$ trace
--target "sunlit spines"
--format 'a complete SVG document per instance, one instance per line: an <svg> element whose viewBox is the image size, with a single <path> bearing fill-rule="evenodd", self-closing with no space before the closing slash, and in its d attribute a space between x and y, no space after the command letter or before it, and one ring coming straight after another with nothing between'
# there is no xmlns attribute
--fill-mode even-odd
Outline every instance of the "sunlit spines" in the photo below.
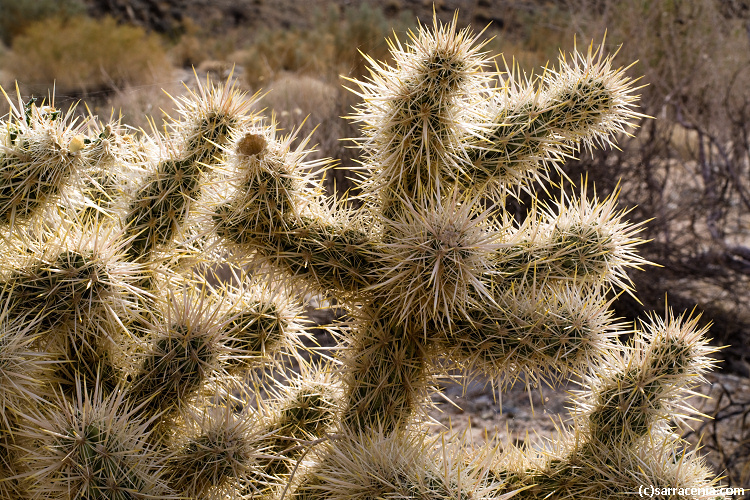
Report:
<svg viewBox="0 0 750 500"><path fill-rule="evenodd" d="M269 411L262 427L263 438L258 441L256 445L261 456L257 462L258 474L253 483L246 488L248 492L256 494L260 491L276 490L278 494L291 478L292 473L298 468L298 463L321 441L333 430L333 424L337 421L339 414L340 398L337 385L331 380L329 372L303 380L298 380L290 387L281 392L280 400Z"/></svg>
<svg viewBox="0 0 750 500"><path fill-rule="evenodd" d="M222 160L223 149L237 139L241 130L254 123L258 118L251 110L260 98L259 93L248 98L238 87L237 80L230 76L222 86L213 84L207 76L205 84L196 76L197 89L193 90L186 86L187 94L174 99L179 117L171 122L172 135L178 139L186 157L208 169Z"/></svg>
<svg viewBox="0 0 750 500"><path fill-rule="evenodd" d="M208 498L302 497L333 500L398 497L467 500L471 498L614 498L638 483L709 485L708 475L671 434L670 416L679 420L692 412L683 397L711 363L693 320L653 320L627 349L614 340L623 331L609 312L611 288L628 288L626 271L646 263L636 255L638 225L627 224L613 197L603 201L564 196L544 207L535 191L548 170L582 147L612 142L635 121L633 86L600 47L529 80L491 72L477 36L457 29L455 22L417 30L406 44L393 42L394 66L373 61L370 80L356 83L365 102L352 117L363 125L362 210L325 200L319 175L329 162L307 160L309 138L277 137L276 125L260 122L232 79L216 88L208 81L177 100L179 116L162 133L135 145L113 121L56 143L83 170L64 175L69 191L42 192L50 210L34 229L43 234L27 254L17 233L0 241L5 251L2 302L8 311L0 368L13 388L0 387L6 421L0 424L0 459L11 465L0 471L0 496L10 493L7 469L29 484L32 498L103 497ZM579 399L572 418L573 428L554 444L492 470L472 451L422 441L423 421L441 375L454 375L459 368L481 371L505 387L521 376L532 383L579 376L593 389ZM247 284L244 276L231 276L229 284L215 284L225 259L288 284L286 289L328 296L352 312L351 323L342 328L337 356L315 381L304 372L289 391L264 376L271 402L258 387L241 403L233 394L253 368L264 368L284 351L293 351L301 325L285 294ZM34 128L66 122L49 110L21 104L0 134L0 164L24 137L39 141ZM111 257L61 240L75 240L85 218L91 234L122 231ZM23 385L40 368L32 355L24 368L17 363L31 346L50 360L52 390ZM522 190L533 199L526 221L515 221L503 201ZM43 211L21 199L4 218L35 215ZM109 436L135 436L129 449L112 456ZM88 414L102 415L111 432L89 425ZM343 380L342 398L331 390L331 373ZM132 456L148 465L142 475L139 463L119 472ZM192 267L206 275L195 279L177 276ZM21 405L13 390L36 397ZM59 224L69 235L51 235ZM126 276L123 256L134 273Z"/></svg>
<svg viewBox="0 0 750 500"><path fill-rule="evenodd" d="M351 338L342 353L341 377L344 383L344 402L343 425L355 432L364 432L368 429L381 429L386 434L404 428L425 416L424 411L429 406L428 396L435 382L433 374L434 368L430 366L423 332L411 330L401 322L387 318L378 318L377 312L365 308L349 333Z"/></svg>
<svg viewBox="0 0 750 500"><path fill-rule="evenodd" d="M709 371L713 369L717 361L711 357L718 349L709 345L709 340L705 336L708 331L708 326L700 327L700 315L693 316L685 313L678 316L669 308L663 318L653 314L643 323L640 335L633 341L644 359L643 363L653 375L674 386L693 385Z"/></svg>
<svg viewBox="0 0 750 500"><path fill-rule="evenodd" d="M553 447L539 451L528 449L520 470L511 461L512 472L502 474L512 479L511 484L528 488L516 498L538 498L545 495L560 498L609 499L623 490L637 491L645 484L667 484L676 489L681 488L687 498L702 498L695 491L715 487L716 481L695 450L686 449L686 443L673 432L675 423L696 412L685 400L693 394L691 390L713 363L707 356L716 349L708 347L702 336L705 330L698 328L698 318L676 317L668 310L666 320L656 319L635 334L635 339L628 348L604 357L583 379L585 390L576 392L576 407L571 410L572 428L559 428L561 434ZM669 498L673 495L668 493L654 497Z"/></svg>
<svg viewBox="0 0 750 500"><path fill-rule="evenodd" d="M17 437L16 436L15 419L6 419L6 421L0 421L0 497L9 499L14 498L26 498L26 492L21 482L18 478L18 459L19 451L16 444ZM14 422L10 425L6 424L7 421Z"/></svg>
<svg viewBox="0 0 750 500"><path fill-rule="evenodd" d="M105 398L96 388L92 390L79 385L73 400L58 398L53 405L37 407L27 414L17 435L36 445L28 448L22 459L24 470L22 476L28 485L30 499L101 499L116 500L158 498L170 499L175 498L160 477L161 459L148 442L148 421L140 418L134 408L125 401L121 392Z"/></svg>
<svg viewBox="0 0 750 500"><path fill-rule="evenodd" d="M0 89L10 104L10 113L0 131L3 138L0 150L0 221L15 227L17 222L26 222L44 206L57 198L61 190L82 164L82 152L85 147L83 131L84 124L74 117L74 106L64 114L55 108L53 102L38 102L33 97L29 102L24 103L17 88L18 104L14 104L1 87Z"/></svg>
<svg viewBox="0 0 750 500"><path fill-rule="evenodd" d="M259 96L246 99L244 94L237 89L236 82L229 78L223 86L215 86L207 80L205 85L198 81L198 90L175 100L181 117L171 122L171 132L164 138L155 131L160 158L153 172L144 179L128 209L123 222L131 241L130 257L141 262L154 258L154 251L175 250L174 244L176 239L187 240L200 239L201 233L189 235L188 219L195 211L196 204L210 182L217 166L222 165L233 143L239 140L243 130L253 124L258 118L249 111Z"/></svg>
<svg viewBox="0 0 750 500"><path fill-rule="evenodd" d="M117 166L124 166L140 167L153 150L149 146L149 141L138 135L138 131L123 122L124 117L120 114L116 117L113 109L108 120L102 121L89 110L90 116L86 123L86 136L83 140L85 147L81 155L86 167L98 170L109 170Z"/></svg>
<svg viewBox="0 0 750 500"><path fill-rule="evenodd" d="M30 334L37 338L36 346L46 354L51 365L48 377L56 389L59 385L62 394L71 395L79 382L92 390L96 388L106 397L121 380L122 374L120 367L123 355L119 346L124 334L123 322L139 305L143 292L134 284L144 276L140 268L122 260L122 248L117 239L119 232L108 227L99 227L96 233L83 232L74 226L61 226L38 241L19 243L19 251L29 254L25 264L16 268L5 281L3 296L8 308L8 314L25 324Z"/></svg>
<svg viewBox="0 0 750 500"><path fill-rule="evenodd" d="M626 273L628 268L639 269L650 262L637 255L635 248L645 242L636 236L641 232L643 223L633 223L623 220L628 212L617 208L617 193L599 201L596 195L592 197L587 196L587 186L583 183L579 197L570 199L562 198L552 207L547 209L542 226L546 244L540 250L539 254L553 270L552 275L556 274L561 277L568 277L590 283L608 283L621 289L629 289L630 281Z"/></svg>
<svg viewBox="0 0 750 500"><path fill-rule="evenodd" d="M479 139L470 143L470 157L474 165L472 172L478 184L496 185L489 193L516 194L533 179L546 179L549 166L559 167L559 163L566 157L570 157L582 145L589 150L596 145L614 145L616 135L634 128L637 120L646 116L634 111L637 99L635 81L625 75L626 68L612 69L612 56L604 56L603 44L594 49L592 42L585 55L575 50L569 59L561 55L558 69L545 68L543 74L520 81L517 74L519 70L515 65L507 69L507 76L494 91L488 110L490 116L488 128L478 134Z"/></svg>
<svg viewBox="0 0 750 500"><path fill-rule="evenodd" d="M67 215L77 217L77 222L83 225L91 225L103 222L116 225L122 212L127 209L127 198L136 188L135 183L139 182L154 150L147 142L138 139L135 133L122 124L122 116L115 120L112 116L107 123L101 123L93 117L88 121L87 136L84 140L85 148L82 153L83 166L79 175L66 191L66 206L74 210L74 214Z"/></svg>
<svg viewBox="0 0 750 500"><path fill-rule="evenodd" d="M227 373L234 375L245 375L248 370L268 367L279 360L279 356L285 354L293 356L302 346L300 339L305 336L302 309L293 295L285 288L263 280L255 279L232 267L232 273L228 283L223 283L216 291L217 299L222 302L222 314L217 319L222 323L224 351L221 360Z"/></svg>
<svg viewBox="0 0 750 500"><path fill-rule="evenodd" d="M493 470L493 474L504 481L497 494L510 494L514 489L518 492L511 498L525 500L535 500L539 498L598 500L607 500L618 497L622 491L639 493L664 500L677 496L693 500L706 499L712 487L718 488L717 483L696 450L686 450L684 441L674 434L655 433L648 438L648 446L619 446L611 447L589 442L578 430L557 427L561 434L554 440L547 442L545 448L525 446L520 450L508 442L501 457L497 457L498 468ZM710 498L726 498L720 496Z"/></svg>
<svg viewBox="0 0 750 500"><path fill-rule="evenodd" d="M506 500L513 495L497 495L498 484L487 475L487 467L479 461L461 454L461 448L438 438L430 437L421 432L383 434L374 429L367 433L347 432L340 435L333 441L324 444L325 452L320 463L312 466L294 493L294 500L306 500L321 499L330 500L382 498L428 498L438 500L467 500L471 498L493 498L497 500Z"/></svg>
<svg viewBox="0 0 750 500"><path fill-rule="evenodd" d="M17 461L19 456L17 429L18 423L23 420L28 408L43 404L45 398L50 396L49 385L42 382L50 375L49 363L44 353L35 348L38 338L38 332L28 327L23 318L17 318L8 313L8 302L3 302L0 306L0 498L14 498L18 484L12 477L18 465Z"/></svg>
<svg viewBox="0 0 750 500"><path fill-rule="evenodd" d="M544 113L548 105L533 79L518 80L518 68L512 67L505 78L501 80L502 85L496 88L487 104L488 126L468 143L468 153L472 164L471 170L472 189L503 199L508 194L516 196L522 191L528 189L532 180L546 180L549 168L554 167L569 153L569 149L554 136L549 116Z"/></svg>
<svg viewBox="0 0 750 500"><path fill-rule="evenodd" d="M510 227L506 235L504 246L497 255L497 274L492 278L496 285L506 282L520 282L533 279L538 282L551 280L572 282L588 285L606 284L624 290L630 290L630 280L627 274L628 269L638 269L650 263L638 255L636 249L645 241L637 237L644 223L624 221L628 212L617 208L617 193L601 201L595 196L590 198L586 195L588 190L584 182L579 197L569 197L563 194L559 199L540 210L535 208L520 227Z"/></svg>
<svg viewBox="0 0 750 500"><path fill-rule="evenodd" d="M214 218L219 234L236 243L242 243L244 239L270 237L277 231L283 231L289 222L289 218L299 214L301 208L297 195L305 189L304 178L295 169L295 164L288 156L291 140L277 141L275 125L268 128L248 131L235 145L235 154L231 157L229 167L236 177L229 182L236 185L236 191L228 203L219 206Z"/></svg>
<svg viewBox="0 0 750 500"><path fill-rule="evenodd" d="M199 414L189 414L181 431L186 433L187 437L178 438L179 445L170 453L165 461L162 476L174 491L182 497L188 498L213 499L240 498L239 493L243 487L249 487L251 482L259 477L261 468L257 464L265 454L263 450L263 438L265 433L252 413L236 414L230 406L220 405Z"/></svg>
<svg viewBox="0 0 750 500"><path fill-rule="evenodd" d="M675 421L681 421L696 412L686 401L691 390L715 362L707 356L717 349L708 347L703 335L707 328L698 328L698 318L675 317L669 310L667 319L653 319L635 338L630 354L622 357L610 357L604 365L587 380L592 388L591 394L582 393L578 401L588 419L591 438L597 442L608 444L617 443L633 443L661 428L666 429Z"/></svg>
<svg viewBox="0 0 750 500"><path fill-rule="evenodd" d="M277 140L275 125L263 128L258 127L248 130L234 146L234 153L228 157L228 183L233 188L222 195L218 190L213 198L217 199L211 217L217 235L224 238L229 249L241 254L248 255L257 252L255 259L288 271L293 275L302 278L310 288L322 293L329 293L332 289L341 294L350 294L366 286L372 245L365 212L349 210L341 203L335 201L329 204L322 195L322 185L318 177L321 169L327 168L329 161L306 161L308 136L293 150L294 133Z"/></svg>
<svg viewBox="0 0 750 500"><path fill-rule="evenodd" d="M17 255L14 268L4 276L5 288L3 294L7 301L10 314L25 317L28 322L42 329L72 328L76 322L117 322L118 312L133 308L135 299L141 292L135 284L142 276L141 268L123 260L123 245L118 241L119 232L111 227L101 226L94 232L84 231L74 225L62 226L49 230L40 238L17 239L11 251Z"/></svg>
<svg viewBox="0 0 750 500"><path fill-rule="evenodd" d="M168 148L166 158L161 160L151 174L147 175L135 194L123 222L129 243L128 248L129 257L135 261L143 262L151 260L154 252L168 249L177 237L185 232L185 225L193 207L194 202L200 197L203 172L201 165Z"/></svg>
<svg viewBox="0 0 750 500"><path fill-rule="evenodd" d="M195 291L188 288L184 290L171 289L163 306L165 310L153 318L156 323L151 326L151 333L146 350L132 361L136 368L126 389L127 398L146 418L153 419L157 417L166 423L188 405L190 399L198 394L214 373L221 370L220 360L224 350L223 341L223 319L220 306L214 300L207 286L194 283Z"/></svg>
<svg viewBox="0 0 750 500"><path fill-rule="evenodd" d="M258 126L247 129L232 146L231 154L227 154L226 176L214 190L212 221L218 235L226 240L230 246L236 245L246 254L257 248L274 253L279 235L294 225L294 221L304 212L311 203L315 203L322 188L315 176L319 169L325 169L329 160L315 161L306 161L310 137L305 138L295 147L291 146L297 136L295 132L278 139L275 122L267 126Z"/></svg>
<svg viewBox="0 0 750 500"><path fill-rule="evenodd" d="M572 144L580 143L589 150L595 145L613 145L613 139L617 134L626 133L636 126L636 120L647 117L634 110L639 96L633 94L641 87L634 87L636 81L626 75L627 68L613 69L613 55L604 55L604 40L596 49L592 41L585 54L575 49L568 59L562 51L559 60L559 68L549 71L544 80L545 86L544 92L548 103L547 114L551 115L555 134L562 140Z"/></svg>
<svg viewBox="0 0 750 500"><path fill-rule="evenodd" d="M279 235L278 253L268 255L267 260L288 271L294 276L299 278L312 291L326 295L332 295L342 298L355 298L367 293L367 287L371 282L372 272L376 267L375 261L379 255L378 248L379 243L375 222L366 210L350 209L337 202L327 205L321 204L296 220L293 227Z"/></svg>
<svg viewBox="0 0 750 500"><path fill-rule="evenodd" d="M392 191L399 197L431 197L439 194L443 183L451 184L465 173L468 158L462 142L477 132L483 101L487 97L485 85L491 77L483 71L489 62L481 51L483 44L477 43L478 37L467 30L457 30L456 19L446 25L440 24L435 17L433 30L422 27L415 33L410 33L406 46L397 40L390 42L395 62L393 67L368 59L371 66L368 82L355 81L361 90L355 91L364 101L351 118L361 123L364 137L358 140L366 153L366 167L370 169L370 178L364 187L366 198L377 200L379 195Z"/></svg>
<svg viewBox="0 0 750 500"><path fill-rule="evenodd" d="M62 385L62 393L71 395L77 381L92 389L98 384L103 395L108 394L119 381L121 374L116 360L122 354L117 347L117 341L123 333L122 322L136 309L142 292L134 283L143 277L138 267L121 260L122 248L117 242L118 231L103 227L96 233L81 231L75 226L60 226L54 231L50 230L40 239L18 240L11 251L17 255L15 265L2 278L3 288L0 293L5 315L23 327L26 336L35 340L34 347L44 353L49 364L46 379L52 381L51 389Z"/></svg>
<svg viewBox="0 0 750 500"><path fill-rule="evenodd" d="M449 325L453 317L466 316L466 310L492 300L484 278L494 272L496 252L502 248L500 228L492 216L493 210L481 211L475 204L476 200L457 191L446 192L445 203L436 200L425 207L403 199L401 215L383 219L382 224L386 227L383 239L372 259L378 264L371 273L373 283L368 289L383 312L412 328L423 329L428 321Z"/></svg>
<svg viewBox="0 0 750 500"><path fill-rule="evenodd" d="M513 285L508 289L495 291L493 295L495 304L472 310L466 318L457 318L450 329L436 329L430 332L448 352L449 359L461 366L480 371L503 387L512 385L516 380L541 380L550 383L588 373L598 365L599 361L618 348L612 339L623 332L622 326L614 321L609 307L612 302L605 299L601 291L592 290L588 295L581 295L575 285L548 285L537 288Z"/></svg>

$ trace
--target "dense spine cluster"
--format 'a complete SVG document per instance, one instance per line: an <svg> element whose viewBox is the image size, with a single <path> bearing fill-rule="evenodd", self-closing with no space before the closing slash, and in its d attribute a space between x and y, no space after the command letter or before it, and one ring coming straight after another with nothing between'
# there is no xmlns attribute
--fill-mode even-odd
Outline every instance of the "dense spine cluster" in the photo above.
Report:
<svg viewBox="0 0 750 500"><path fill-rule="evenodd" d="M674 433L674 421L691 416L687 395L714 363L696 317L651 317L638 327L616 321L611 311L612 291L633 293L626 272L648 263L637 255L639 224L628 223L614 196L601 200L581 186L580 194L537 203L534 191L563 160L581 150L611 144L638 120L634 82L599 47L567 57L540 76L519 78L513 68L499 74L476 34L437 22L391 44L393 63L372 61L367 81L351 81L362 101L350 118L361 124L362 136L355 140L362 152L360 209L325 195L321 175L332 162L307 159L309 138L284 137L253 109L258 96L246 97L230 80L218 87L207 81L177 100L178 114L164 132L136 136L118 121L77 120L48 103L18 100L0 126L0 357L0 499L251 499L489 498L608 499L648 484L702 488L715 484L713 476ZM440 378L458 370L481 373L505 388L519 379L551 383L572 377L582 383L569 419L549 448L474 448L447 436L427 437L425 417ZM348 310L348 319L333 330L340 345L321 362L309 363L300 353L305 332L299 301L316 295ZM523 221L506 212L505 203L525 191L535 200Z"/></svg>

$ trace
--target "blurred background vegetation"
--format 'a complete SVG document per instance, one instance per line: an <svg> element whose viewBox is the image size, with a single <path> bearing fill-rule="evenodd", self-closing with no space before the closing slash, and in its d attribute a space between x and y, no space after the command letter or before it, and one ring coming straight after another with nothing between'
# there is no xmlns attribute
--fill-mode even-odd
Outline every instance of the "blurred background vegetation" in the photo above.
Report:
<svg viewBox="0 0 750 500"><path fill-rule="evenodd" d="M287 131L303 122L302 133L314 131L320 155L340 159L340 169L329 175L330 187L342 192L353 187L349 169L356 166L357 150L341 139L358 135L355 126L343 118L357 100L343 77L362 78L367 75L361 51L379 60L389 59L386 37L399 36L417 25L417 18L429 23L434 11L445 22L458 10L459 23L494 36L487 51L504 54L509 65L513 60L528 74L537 73L562 50L604 40L609 51L620 50L615 61L623 66L638 60L628 71L634 77L642 77L642 112L657 119L644 119L633 137L622 137L617 148L583 152L564 166L567 176L577 183L585 171L601 196L619 189L622 207L635 207L629 217L637 221L651 219L642 236L651 241L641 248L645 257L663 266L632 273L640 303L624 295L617 302L618 314L632 320L651 310L662 312L666 304L678 310L698 308L714 325L711 331L716 343L730 346L723 350L723 370L750 377L750 149L750 0L389 0L384 2L339 0L0 0L0 83L11 94L17 80L21 96L47 95L54 86L56 105L64 107L81 99L105 120L114 109L130 126L147 128L149 116L160 126L163 110L171 111L171 100L161 89L176 95L198 75L225 78L232 72L248 91L271 90L262 101ZM528 205L517 204L514 212L522 218ZM0 103L0 116L7 112L7 103Z"/></svg>

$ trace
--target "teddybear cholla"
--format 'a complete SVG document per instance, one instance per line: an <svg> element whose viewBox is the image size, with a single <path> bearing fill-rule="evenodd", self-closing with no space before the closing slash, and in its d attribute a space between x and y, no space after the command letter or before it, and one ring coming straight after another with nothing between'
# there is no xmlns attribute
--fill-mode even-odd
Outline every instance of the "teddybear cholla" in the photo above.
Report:
<svg viewBox="0 0 750 500"><path fill-rule="evenodd" d="M617 340L627 329L611 317L609 292L628 288L627 269L646 263L636 255L638 226L624 221L614 198L561 195L556 201L533 203L523 221L505 211L506 201L546 184L548 173L577 151L609 143L641 117L634 109L633 83L599 48L561 58L558 67L532 79L495 71L477 38L454 23L413 32L406 43L392 42L393 66L370 59L371 76L353 83L363 101L350 117L362 125L359 206L325 197L320 175L331 162L306 160L308 139L277 136L276 126L253 111L258 96L247 97L232 85L201 84L176 101L180 113L165 132L134 135L117 121L79 120L41 102L13 99L0 133L0 216L3 226L0 367L0 499L409 498L545 498L608 499L631 495L644 485L709 488L714 477L674 433L674 424L692 412L685 396L712 364L696 318L651 318L632 331L629 345ZM458 439L426 435L426 417L439 378L458 371L488 376L501 390L517 380L554 382L575 377L581 384L568 421L545 448L468 448ZM323 296L348 309L348 320L335 329L339 348L323 362L309 364L298 353L304 329L295 297ZM280 374L291 358L298 370L284 379Z"/></svg>

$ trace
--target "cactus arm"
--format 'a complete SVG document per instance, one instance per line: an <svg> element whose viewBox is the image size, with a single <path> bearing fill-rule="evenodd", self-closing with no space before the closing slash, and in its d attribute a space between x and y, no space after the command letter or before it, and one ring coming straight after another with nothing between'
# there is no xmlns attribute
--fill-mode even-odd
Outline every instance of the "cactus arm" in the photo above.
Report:
<svg viewBox="0 0 750 500"><path fill-rule="evenodd" d="M427 333L445 350L447 357L459 366L471 366L502 385L511 384L523 375L528 379L545 378L552 381L569 378L574 374L585 373L601 359L617 349L612 340L622 331L622 326L614 322L608 306L612 303L595 291L586 297L581 297L574 285L548 285L538 289L515 287L496 293L494 303L470 312L468 317L456 320L449 328L437 328Z"/></svg>
<svg viewBox="0 0 750 500"><path fill-rule="evenodd" d="M486 97L485 85L491 76L482 71L489 64L476 41L477 37L468 30L457 31L455 22L444 26L435 25L434 33L423 27L411 34L406 48L399 42L391 45L396 64L392 67L371 60L371 82L355 82L359 87L358 94L364 101L351 118L361 123L364 136L357 141L363 149L371 177L365 185L363 197L379 201L384 214L389 215L404 200L419 200L440 193L442 186L452 184L466 172L467 158L461 141L477 134L477 123L481 122L482 103Z"/></svg>
<svg viewBox="0 0 750 500"><path fill-rule="evenodd" d="M331 293L341 296L350 296L367 285L372 259L373 238L367 226L365 213L348 211L338 204L329 208L321 195L320 180L314 177L319 170L327 168L329 161L305 161L307 138L295 149L290 148L295 134L277 140L275 126L248 130L236 144L229 161L230 181L235 191L215 205L211 215L214 231L241 255L255 254L258 258L286 271L307 286L320 293Z"/></svg>
<svg viewBox="0 0 750 500"><path fill-rule="evenodd" d="M201 195L209 172L222 163L225 152L245 127L256 120L255 116L246 112L259 98L258 94L248 99L228 79L224 87L216 87L207 83L204 87L198 79L198 92L189 91L187 96L175 100L179 117L171 122L172 133L164 139L159 139L157 146L165 157L158 162L154 172L148 176L137 190L124 221L127 236L131 240L130 258L136 261L147 261L155 250L164 250L184 229L194 203Z"/></svg>
<svg viewBox="0 0 750 500"><path fill-rule="evenodd" d="M564 197L538 215L532 215L523 226L512 231L507 238L507 246L499 251L499 260L495 281L500 287L504 281L514 282L532 279L542 282L549 280L575 282L582 284L602 284L628 290L630 282L626 273L628 269L637 268L650 263L636 254L636 247L645 242L637 237L644 223L631 223L624 220L627 211L617 210L617 193L599 202L597 197L587 197L587 186L583 184L579 197L570 199Z"/></svg>
<svg viewBox="0 0 750 500"><path fill-rule="evenodd" d="M715 362L706 356L717 349L708 346L702 338L706 328L698 328L698 318L675 317L669 310L666 319L654 318L637 332L630 351L602 358L600 368L586 379L583 390L576 395L576 408L571 410L573 427L563 430L560 447L523 470L511 467L495 472L506 480L501 492L524 486L529 488L514 498L530 499L548 496L555 498L610 498L624 491L633 492L648 486L683 488L685 498L704 498L693 493L712 486L717 482L696 452L684 450L685 442L674 434L674 422L696 413L685 401L692 395L692 390Z"/></svg>
<svg viewBox="0 0 750 500"><path fill-rule="evenodd" d="M348 430L358 432L375 429L388 434L411 423L424 407L433 381L427 357L428 353L421 332L416 334L407 330L403 324L396 324L372 319L358 326L351 346L347 349L343 373L345 389L343 423Z"/></svg>
<svg viewBox="0 0 750 500"><path fill-rule="evenodd" d="M58 198L60 193L71 178L82 166L81 152L84 147L82 130L86 125L74 118L74 108L63 114L51 105L37 104L35 98L24 104L18 90L18 108L13 104L3 89L4 94L10 105L10 112L4 124L0 124L0 221L13 227L16 221L26 223L45 206Z"/></svg>
<svg viewBox="0 0 750 500"><path fill-rule="evenodd" d="M569 156L581 145L590 148L596 144L613 144L613 136L635 126L633 121L645 116L633 110L637 100L635 82L625 75L626 68L612 69L612 56L604 57L603 44L594 51L592 43L585 56L577 51L568 59L561 53L558 70L549 69L536 81L517 82L514 69L508 71L508 79L495 92L489 104L491 126L482 138L470 144L470 158L474 167L472 174L478 183L499 183L502 192L515 192L534 178L544 178L549 165L557 165L564 157Z"/></svg>
<svg viewBox="0 0 750 500"><path fill-rule="evenodd" d="M145 262L151 260L153 252L165 249L183 229L189 215L192 203L200 194L200 183L202 172L198 164L189 157L164 160L159 163L155 172L147 178L139 189L124 221L127 235L130 239L129 256L133 261Z"/></svg>

